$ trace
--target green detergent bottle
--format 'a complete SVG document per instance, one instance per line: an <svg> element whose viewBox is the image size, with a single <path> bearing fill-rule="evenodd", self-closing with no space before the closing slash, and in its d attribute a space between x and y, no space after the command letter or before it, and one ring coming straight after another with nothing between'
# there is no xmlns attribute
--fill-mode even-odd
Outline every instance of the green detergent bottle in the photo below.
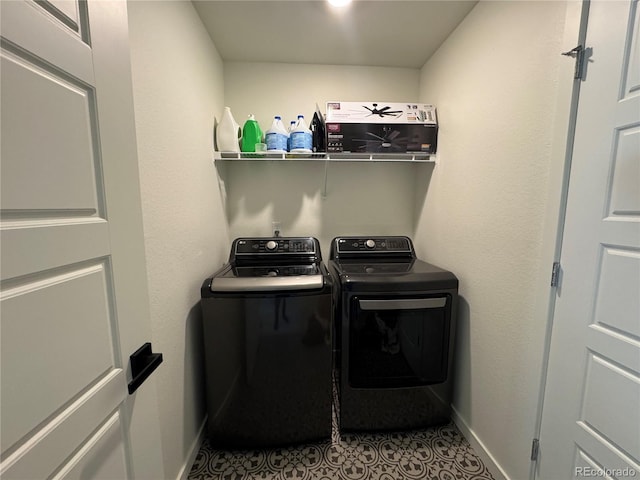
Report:
<svg viewBox="0 0 640 480"><path fill-rule="evenodd" d="M262 143L262 132L258 123L255 119L254 114L250 114L248 119L245 123L243 127L243 132L241 150L243 152L255 152L255 145L258 143Z"/></svg>

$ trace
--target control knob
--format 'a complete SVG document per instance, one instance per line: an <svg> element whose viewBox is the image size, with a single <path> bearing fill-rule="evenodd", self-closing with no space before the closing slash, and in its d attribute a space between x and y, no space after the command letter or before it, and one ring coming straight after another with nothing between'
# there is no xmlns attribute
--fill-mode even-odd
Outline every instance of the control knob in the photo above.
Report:
<svg viewBox="0 0 640 480"><path fill-rule="evenodd" d="M278 246L277 242L271 240L267 242L265 246L266 250L270 251L274 251L277 247Z"/></svg>
<svg viewBox="0 0 640 480"><path fill-rule="evenodd" d="M375 246L375 241L371 239L367 239L365 243L366 248L371 249L373 249Z"/></svg>

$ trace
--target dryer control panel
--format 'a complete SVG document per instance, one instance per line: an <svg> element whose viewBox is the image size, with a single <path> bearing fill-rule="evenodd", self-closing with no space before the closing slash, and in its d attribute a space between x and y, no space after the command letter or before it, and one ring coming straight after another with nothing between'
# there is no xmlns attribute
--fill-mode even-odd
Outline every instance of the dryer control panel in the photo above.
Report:
<svg viewBox="0 0 640 480"><path fill-rule="evenodd" d="M331 258L337 258L352 255L356 256L365 255L396 255L414 257L415 253L409 237L393 236L388 237L339 237L335 239L332 244Z"/></svg>

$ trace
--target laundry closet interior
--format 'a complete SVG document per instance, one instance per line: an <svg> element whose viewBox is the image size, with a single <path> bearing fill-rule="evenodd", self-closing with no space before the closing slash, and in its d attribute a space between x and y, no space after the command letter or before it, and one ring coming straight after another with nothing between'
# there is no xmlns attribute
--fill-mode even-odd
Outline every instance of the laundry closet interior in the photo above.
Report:
<svg viewBox="0 0 640 480"><path fill-rule="evenodd" d="M545 225L557 91L558 55L565 27L566 4L557 2L354 2L352 12L370 20L368 33L383 39L387 63L376 63L358 38L358 28L344 16L332 16L323 2L128 2L135 112L154 345L182 360L157 377L165 469L170 477L191 455L203 437L205 412L199 296L199 284L227 261L233 240L240 237L270 237L276 227L284 237L317 237L324 261L328 261L331 241L335 236L410 236L418 257L454 273L459 280L458 324L454 364L453 420L473 446L514 478L528 475L529 461L520 457L530 448L540 377L539 365L543 354L544 326L531 321L539 312L535 296L540 278L547 276L540 243ZM214 128L227 106L241 126L252 113L265 131L276 114L287 121L301 114L310 122L317 105L322 112L329 101L398 102L434 104L438 114L438 151L426 161L353 159L221 159L214 154ZM423 47L420 40L397 40L403 27L393 19L418 6L417 25L408 22L403 30L449 28L433 46ZM240 11L256 31L251 36L232 26ZM256 58L250 55L262 43L271 45L276 54ZM220 40L205 27L207 23L225 31ZM402 52L421 53L423 60L407 60ZM318 31L313 19L332 20ZM275 27L268 24L267 15L282 18ZM522 45L532 46L527 56L522 55Z"/></svg>

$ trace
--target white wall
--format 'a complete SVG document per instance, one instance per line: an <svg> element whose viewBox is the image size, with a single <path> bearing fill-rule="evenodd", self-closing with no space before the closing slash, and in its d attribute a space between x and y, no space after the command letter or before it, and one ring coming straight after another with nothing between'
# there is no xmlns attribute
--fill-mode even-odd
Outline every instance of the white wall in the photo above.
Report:
<svg viewBox="0 0 640 480"><path fill-rule="evenodd" d="M551 264L543 263L542 242L546 215L558 215L549 209L548 187L551 164L564 158L551 158L558 87L558 72L566 9L565 2L480 2L421 70L420 101L437 104L440 124L438 160L424 198L417 199L421 209L414 236L419 255L455 272L459 276L461 299L457 349L455 406L461 425L477 438L509 478L521 479L529 476L531 440L534 436L546 317L536 315L536 293L549 288L538 280L548 281Z"/></svg>
<svg viewBox="0 0 640 480"><path fill-rule="evenodd" d="M157 378L165 475L169 478L179 478L191 454L205 415L202 362L200 287L203 280L226 260L229 247L227 228L215 170L212 164L212 138L214 115L223 108L223 64L217 51L190 2L147 2L133 1L128 3L135 108L145 240L147 259L154 350L164 354L164 362L155 374Z"/></svg>
<svg viewBox="0 0 640 480"><path fill-rule="evenodd" d="M309 123L317 104L324 113L326 101L376 101L396 102L415 101L419 92L420 69L328 65L232 62L226 61L224 65L225 91L225 105L230 106L237 122L242 126L248 115L253 113L264 131L270 127L274 115L281 115L286 126L301 113ZM216 116L222 115L222 110Z"/></svg>
<svg viewBox="0 0 640 480"><path fill-rule="evenodd" d="M227 207L231 236L270 235L273 220L281 222L283 235L311 235L320 238L325 259L328 255L329 241L336 235L359 234L409 234L413 231L414 213L413 189L408 188L420 166L369 164L348 165L331 163L327 173L327 196L323 199L325 163L286 163L266 162L261 164L242 163L225 169L224 176L227 193ZM254 113L264 132L270 127L274 115L281 115L286 124L301 113L310 122L317 103L324 114L326 102L331 100L401 102L417 100L420 71L416 69L344 66L225 62L225 104L230 107L237 122L242 126L248 115Z"/></svg>

